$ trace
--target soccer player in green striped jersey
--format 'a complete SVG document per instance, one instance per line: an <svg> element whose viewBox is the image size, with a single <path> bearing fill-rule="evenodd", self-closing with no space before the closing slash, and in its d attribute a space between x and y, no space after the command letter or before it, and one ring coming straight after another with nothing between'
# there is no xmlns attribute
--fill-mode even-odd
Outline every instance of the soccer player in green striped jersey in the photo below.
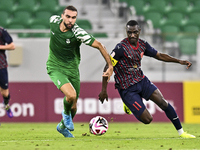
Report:
<svg viewBox="0 0 200 150"><path fill-rule="evenodd" d="M57 87L65 96L63 100L64 108L62 114L62 118L61 122L57 126L57 131L61 133L65 137L73 137L70 131L73 131L74 129L73 121L72 120L76 113L77 109L76 104L77 104L77 100L79 96L80 86L79 66L80 60L80 45L83 43L87 45L91 46L99 50L106 62L109 66L109 68L103 75L104 77L108 77L108 82L113 71L113 67L108 53L104 46L91 35L81 28L76 24L77 13L77 9L73 6L67 6L63 11L61 17L56 15L50 17L50 26L51 34L49 48L50 49L48 59L46 64L47 68L47 72L51 79Z"/></svg>

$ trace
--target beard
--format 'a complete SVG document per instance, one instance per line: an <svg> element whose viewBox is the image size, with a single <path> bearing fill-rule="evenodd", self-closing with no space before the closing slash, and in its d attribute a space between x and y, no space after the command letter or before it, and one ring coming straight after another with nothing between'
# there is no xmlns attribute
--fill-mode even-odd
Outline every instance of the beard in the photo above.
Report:
<svg viewBox="0 0 200 150"><path fill-rule="evenodd" d="M131 45L137 45L137 39L131 38L129 38L129 41Z"/></svg>
<svg viewBox="0 0 200 150"><path fill-rule="evenodd" d="M74 25L72 24L66 24L64 21L64 24L67 30L73 28Z"/></svg>

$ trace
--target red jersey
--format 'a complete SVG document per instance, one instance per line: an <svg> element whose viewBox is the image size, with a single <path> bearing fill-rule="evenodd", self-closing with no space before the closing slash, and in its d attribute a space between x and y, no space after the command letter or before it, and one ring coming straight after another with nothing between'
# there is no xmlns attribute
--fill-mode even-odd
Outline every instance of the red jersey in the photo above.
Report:
<svg viewBox="0 0 200 150"><path fill-rule="evenodd" d="M113 51L111 53L111 59L114 67L114 71L115 75L114 74L115 82L115 87L118 88L122 89L126 89L130 86L141 81L144 77L143 71L141 69L141 61L144 55L151 57L153 57L157 54L157 50L156 50L148 44L145 40L139 39L137 43L137 46L135 47L130 44L128 38L126 38L121 41L121 42L117 44Z"/></svg>

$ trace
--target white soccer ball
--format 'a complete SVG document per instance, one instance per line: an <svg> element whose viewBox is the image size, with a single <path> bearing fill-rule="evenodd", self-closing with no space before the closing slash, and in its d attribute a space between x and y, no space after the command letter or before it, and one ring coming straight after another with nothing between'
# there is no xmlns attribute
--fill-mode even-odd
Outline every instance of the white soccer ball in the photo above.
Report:
<svg viewBox="0 0 200 150"><path fill-rule="evenodd" d="M91 119L89 125L90 133L96 135L101 135L105 134L108 129L108 123L106 119L103 117L101 116L97 116Z"/></svg>

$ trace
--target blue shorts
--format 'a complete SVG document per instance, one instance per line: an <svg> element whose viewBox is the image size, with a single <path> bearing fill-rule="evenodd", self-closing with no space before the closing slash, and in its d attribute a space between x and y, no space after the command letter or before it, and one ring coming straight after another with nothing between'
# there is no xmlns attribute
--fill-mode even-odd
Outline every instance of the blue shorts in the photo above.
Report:
<svg viewBox="0 0 200 150"><path fill-rule="evenodd" d="M7 68L2 68L4 69L0 69L0 87L3 89L8 89L8 75Z"/></svg>
<svg viewBox="0 0 200 150"><path fill-rule="evenodd" d="M126 89L118 89L120 95L124 103L131 111L135 116L138 120L140 116L146 108L146 107L143 102L142 98L146 99L144 100L149 100L149 99L152 94L157 88L146 76L141 81L131 86Z"/></svg>

